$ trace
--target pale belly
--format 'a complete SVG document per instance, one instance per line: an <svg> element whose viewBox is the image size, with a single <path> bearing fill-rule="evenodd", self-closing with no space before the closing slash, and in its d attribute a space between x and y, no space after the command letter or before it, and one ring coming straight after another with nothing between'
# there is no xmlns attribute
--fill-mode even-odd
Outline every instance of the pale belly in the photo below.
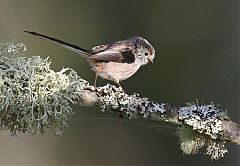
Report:
<svg viewBox="0 0 240 166"><path fill-rule="evenodd" d="M106 62L108 63L102 62L100 66L101 66L101 70L98 72L96 73L100 74L98 75L104 79L111 80L117 83L119 83L119 82L127 79L133 75L133 74L137 72L137 71L140 67L140 65L134 64L121 63L113 62Z"/></svg>

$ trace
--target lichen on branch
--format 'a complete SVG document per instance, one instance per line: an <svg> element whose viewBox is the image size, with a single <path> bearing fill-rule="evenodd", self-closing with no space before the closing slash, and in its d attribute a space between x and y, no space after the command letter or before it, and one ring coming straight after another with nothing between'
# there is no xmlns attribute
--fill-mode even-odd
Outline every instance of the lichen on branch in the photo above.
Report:
<svg viewBox="0 0 240 166"><path fill-rule="evenodd" d="M65 68L57 72L51 69L50 65L51 63L49 59L43 59L39 56L25 57L26 47L22 44L16 44L6 43L0 45L0 126L1 130L8 130L14 135L21 132L33 134L42 133L48 128L53 126L58 134L62 134L65 128L68 127L68 121L74 113L72 109L72 105L87 106L94 106L98 107L103 111L119 112L129 118L150 119L154 121L162 121L180 126L178 134L180 138L181 148L185 154L196 154L201 148L205 147L206 154L210 155L212 159L217 159L224 156L227 151L225 146L226 142L231 142L240 145L240 126L228 117L227 113L212 103L201 105L196 102L192 102L180 107L173 107L166 103L158 103L151 100L136 93L131 95L124 92L121 87L118 87L108 84L102 87L95 87L90 85L87 81L83 79L73 70L69 68Z"/></svg>

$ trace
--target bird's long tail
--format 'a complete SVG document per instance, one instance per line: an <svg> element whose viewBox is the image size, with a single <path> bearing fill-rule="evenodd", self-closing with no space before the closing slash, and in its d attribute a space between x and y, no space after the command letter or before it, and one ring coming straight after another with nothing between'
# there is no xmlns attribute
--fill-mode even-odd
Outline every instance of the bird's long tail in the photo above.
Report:
<svg viewBox="0 0 240 166"><path fill-rule="evenodd" d="M31 31L23 31L30 34L31 34L35 36L37 36L43 39L49 40L57 44L58 44L63 47L75 52L80 54L82 57L86 58L91 55L90 52L90 50L87 50L80 47L76 45L66 42L62 40L58 39L48 36L35 32Z"/></svg>

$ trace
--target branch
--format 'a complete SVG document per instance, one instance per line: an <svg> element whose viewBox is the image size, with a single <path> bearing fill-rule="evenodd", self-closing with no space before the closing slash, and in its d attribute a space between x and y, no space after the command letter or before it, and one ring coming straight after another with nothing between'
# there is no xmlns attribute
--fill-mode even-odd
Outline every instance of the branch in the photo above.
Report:
<svg viewBox="0 0 240 166"><path fill-rule="evenodd" d="M26 49L23 44L12 45L8 43L0 45L0 55L2 55L0 59L0 87L1 91L0 98L0 128L3 130L10 130L14 135L19 132L35 134L39 132L44 132L46 128L54 126L57 133L62 133L64 128L68 126L67 123L73 113L71 106L73 104L81 106L95 106L101 108L102 111L108 111L119 112L125 115L130 119L136 118L143 119L150 119L154 121L162 121L180 126L178 132L180 138L181 148L186 154L193 154L197 153L199 149L205 146L207 154L211 155L211 159L217 159L226 153L225 142L231 142L240 145L240 126L229 118L226 113L212 103L205 105L200 105L196 102L189 103L182 107L174 107L164 103L158 103L150 100L137 94L130 95L125 93L122 89L109 84L105 86L96 88L92 86L85 80L79 77L75 71L68 68L55 73L50 67L50 61L37 56L33 56L29 58L23 56Z"/></svg>
<svg viewBox="0 0 240 166"><path fill-rule="evenodd" d="M119 111L127 116L131 119L135 118L142 119L149 119L157 121L162 121L178 125L185 125L191 127L195 131L201 134L209 135L211 139L220 139L218 140L233 142L240 146L240 126L234 122L232 122L225 112L224 112L218 108L212 103L208 105L200 105L197 103L192 102L183 107L173 107L167 104L163 103L159 103L152 101L147 98L138 96L140 94L127 95L121 88L117 88L114 86L109 84L102 87L94 88L93 86L89 87L85 87L78 101L82 105L92 106L96 106L100 107L104 111Z"/></svg>

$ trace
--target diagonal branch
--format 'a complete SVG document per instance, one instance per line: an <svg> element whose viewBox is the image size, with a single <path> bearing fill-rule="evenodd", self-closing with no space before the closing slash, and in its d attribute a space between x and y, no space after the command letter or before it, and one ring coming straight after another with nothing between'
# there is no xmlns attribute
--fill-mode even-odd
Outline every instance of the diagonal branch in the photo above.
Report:
<svg viewBox="0 0 240 166"><path fill-rule="evenodd" d="M208 105L200 105L197 103L192 102L183 107L173 107L167 104L163 103L159 103L152 101L145 97L141 98L138 94L129 95L124 92L121 88L117 88L114 86L109 84L102 87L94 88L93 86L85 88L79 100L80 100L81 105L94 105L100 107L104 111L108 110L111 111L119 111L124 114L128 116L130 119L135 118L149 119L157 121L163 121L174 124L179 125L185 125L191 127L195 131L201 134L204 134L211 137L211 139L215 139L232 142L240 146L240 126L236 123L230 120L226 113L219 109L212 103Z"/></svg>
<svg viewBox="0 0 240 166"><path fill-rule="evenodd" d="M162 121L180 126L178 132L180 138L181 148L186 154L196 154L201 147L206 146L207 154L211 155L211 159L217 159L226 153L225 142L231 142L240 145L240 125L232 121L225 112L212 103L205 105L200 105L196 102L189 103L181 107L173 107L166 103L158 103L136 94L129 95L121 89L109 84L105 86L96 88L92 86L85 80L79 77L75 71L68 68L55 73L50 67L50 61L37 56L33 56L29 58L23 56L24 51L26 50L25 46L21 44L15 45L7 43L8 44L0 44L0 81L0 128L3 130L10 130L13 135L19 132L35 134L39 132L44 132L46 128L54 126L57 133L62 133L64 128L68 126L68 121L73 113L72 109L72 105L87 106L95 106L101 108L102 111L107 111L120 112L125 115L130 119L136 118L143 119L150 119L154 121Z"/></svg>

